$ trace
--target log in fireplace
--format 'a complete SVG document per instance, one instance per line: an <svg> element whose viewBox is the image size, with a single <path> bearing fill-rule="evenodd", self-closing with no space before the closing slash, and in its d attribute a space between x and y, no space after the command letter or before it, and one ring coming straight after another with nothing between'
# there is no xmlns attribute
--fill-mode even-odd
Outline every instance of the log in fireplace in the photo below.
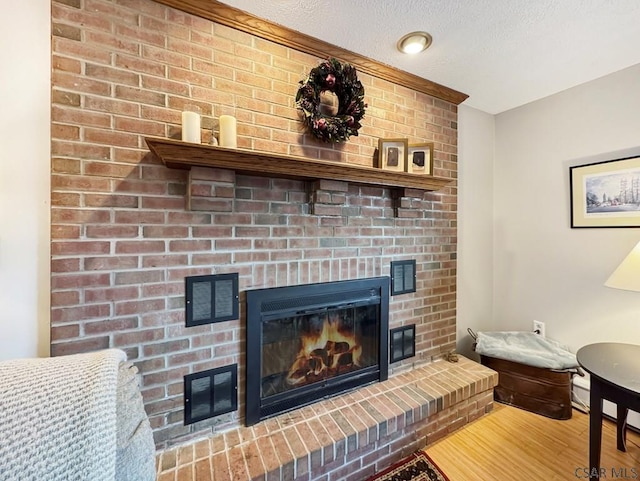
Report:
<svg viewBox="0 0 640 481"><path fill-rule="evenodd" d="M388 379L388 341L389 277L372 278L252 290L246 295L247 317L246 423L249 427L262 420L369 383Z"/></svg>

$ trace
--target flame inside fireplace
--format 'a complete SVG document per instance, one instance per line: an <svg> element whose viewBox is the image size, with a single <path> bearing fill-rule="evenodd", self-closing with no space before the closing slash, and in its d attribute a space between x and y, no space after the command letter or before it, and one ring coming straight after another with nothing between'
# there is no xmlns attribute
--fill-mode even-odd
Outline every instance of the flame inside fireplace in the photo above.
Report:
<svg viewBox="0 0 640 481"><path fill-rule="evenodd" d="M353 332L346 332L341 327L341 317L336 314L329 314L324 316L321 327L312 333L303 335L301 339L301 348L286 377L287 384L297 386L336 376L340 374L352 371L358 368L362 350Z"/></svg>

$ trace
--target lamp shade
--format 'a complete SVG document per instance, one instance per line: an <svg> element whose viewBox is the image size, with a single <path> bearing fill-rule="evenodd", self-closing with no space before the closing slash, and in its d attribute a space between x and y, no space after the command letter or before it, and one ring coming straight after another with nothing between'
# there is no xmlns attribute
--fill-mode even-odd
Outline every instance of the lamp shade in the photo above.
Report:
<svg viewBox="0 0 640 481"><path fill-rule="evenodd" d="M620 264L617 268L610 276L605 283L605 286L613 288L640 292L640 241Z"/></svg>

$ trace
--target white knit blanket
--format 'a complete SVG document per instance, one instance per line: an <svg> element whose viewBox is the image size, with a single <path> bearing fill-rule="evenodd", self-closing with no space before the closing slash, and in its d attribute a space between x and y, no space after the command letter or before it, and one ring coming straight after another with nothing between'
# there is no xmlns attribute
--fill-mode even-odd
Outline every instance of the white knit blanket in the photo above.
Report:
<svg viewBox="0 0 640 481"><path fill-rule="evenodd" d="M114 349L91 353L40 359L23 359L0 362L0 481L114 481L116 469L116 400L119 362L126 360L125 352Z"/></svg>
<svg viewBox="0 0 640 481"><path fill-rule="evenodd" d="M494 332L478 332L475 351L479 354L524 364L529 366L562 370L567 369L576 369L579 365L574 354L569 352L567 348L556 341L541 336L532 332L522 331L498 331Z"/></svg>

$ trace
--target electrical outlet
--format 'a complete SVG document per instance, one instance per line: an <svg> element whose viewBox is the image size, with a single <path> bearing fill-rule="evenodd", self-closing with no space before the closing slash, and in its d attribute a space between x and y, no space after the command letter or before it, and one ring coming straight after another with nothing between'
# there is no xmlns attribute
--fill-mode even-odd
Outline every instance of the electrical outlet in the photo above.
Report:
<svg viewBox="0 0 640 481"><path fill-rule="evenodd" d="M533 331L537 334L543 336L541 337L546 337L545 334L545 323L541 321L533 320Z"/></svg>

